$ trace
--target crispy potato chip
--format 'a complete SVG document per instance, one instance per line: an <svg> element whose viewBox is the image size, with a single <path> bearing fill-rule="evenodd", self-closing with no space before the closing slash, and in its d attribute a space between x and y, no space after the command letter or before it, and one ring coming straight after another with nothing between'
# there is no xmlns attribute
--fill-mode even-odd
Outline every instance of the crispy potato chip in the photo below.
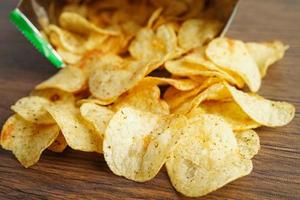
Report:
<svg viewBox="0 0 300 200"><path fill-rule="evenodd" d="M235 132L235 134L239 147L240 154L246 159L250 159L256 155L260 149L260 141L259 137L255 131L253 130L244 130L246 131Z"/></svg>
<svg viewBox="0 0 300 200"><path fill-rule="evenodd" d="M133 87L141 81L147 73L148 70L151 63L140 61L128 60L124 60L122 68L114 69L115 68L105 67L96 69L89 79L89 88L93 96L97 98L102 101L111 103L115 101L120 95Z"/></svg>
<svg viewBox="0 0 300 200"><path fill-rule="evenodd" d="M59 129L57 125L38 125L27 121L23 119L17 115L12 115L6 122L3 127L1 134L1 145L4 149L12 151L13 153L23 166L27 168L35 164L39 159L42 153L47 147L51 145L51 144L59 134Z"/></svg>
<svg viewBox="0 0 300 200"><path fill-rule="evenodd" d="M67 147L67 143L62 133L59 133L59 134L52 144L48 147L48 150L58 153L59 153L63 152L66 148Z"/></svg>
<svg viewBox="0 0 300 200"><path fill-rule="evenodd" d="M11 109L24 119L30 122L40 124L54 124L55 122L51 116L47 111L46 108L51 105L51 102L44 98L36 96L28 96L30 97L26 97L22 98L16 102L12 107L11 105Z"/></svg>
<svg viewBox="0 0 300 200"><path fill-rule="evenodd" d="M59 20L60 26L69 31L80 34L87 35L93 32L96 33L101 34L112 35L116 35L121 34L117 31L113 30L103 29L97 26L90 22L80 15L76 13L72 12L64 12L60 15Z"/></svg>
<svg viewBox="0 0 300 200"><path fill-rule="evenodd" d="M79 62L82 58L82 56L71 52L65 50L61 48L57 48L56 50L63 60L65 62L68 64L75 64Z"/></svg>
<svg viewBox="0 0 300 200"><path fill-rule="evenodd" d="M151 16L148 21L147 26L148 28L152 28L155 22L159 17L161 14L163 10L163 9L164 8L160 7L156 9Z"/></svg>
<svg viewBox="0 0 300 200"><path fill-rule="evenodd" d="M97 105L92 103L85 103L81 105L80 109L80 113L83 118L94 127L98 134L99 133L103 139L104 137L104 133L108 124L114 113L113 111L106 107Z"/></svg>
<svg viewBox="0 0 300 200"><path fill-rule="evenodd" d="M149 28L144 28L139 31L136 36L135 40L132 41L129 47L129 51L132 57L142 60L149 60L149 59L153 60L164 61L173 57L177 48L177 39L176 34L172 26L168 25L162 25L155 31Z"/></svg>
<svg viewBox="0 0 300 200"><path fill-rule="evenodd" d="M260 73L263 78L266 74L268 67L273 64L277 61L283 58L285 52L289 47L284 45L282 42L278 41L272 41L274 42L256 43L252 42L248 43L246 43L246 47L248 50L250 54L257 64L259 68Z"/></svg>
<svg viewBox="0 0 300 200"><path fill-rule="evenodd" d="M289 123L293 119L295 112L295 107L289 103L283 102L278 101L278 102L265 99L258 95L249 93L245 93L234 88L226 84L227 89L231 94L234 100L249 117L258 123L262 125L272 127L283 126Z"/></svg>
<svg viewBox="0 0 300 200"><path fill-rule="evenodd" d="M111 120L105 132L104 147L104 157L111 170L116 174L127 178L133 180L141 182L152 179L158 172L164 163L168 155L174 148L183 133L183 129L186 125L186 121L185 117L178 115L157 115L150 113L133 109L129 107L124 107L115 114Z"/></svg>
<svg viewBox="0 0 300 200"><path fill-rule="evenodd" d="M226 120L226 121L231 127L234 131L239 131L246 130L259 127L261 125L260 124L251 119L240 107L240 106L233 101L224 102L220 101L209 101L201 104L200 106L204 111L205 113L212 114L220 116Z"/></svg>
<svg viewBox="0 0 300 200"><path fill-rule="evenodd" d="M59 49L63 49L71 53L78 54L83 54L86 50L84 46L85 42L87 38L67 31L62 29L55 25L49 25L45 30L48 36L50 41L55 47Z"/></svg>
<svg viewBox="0 0 300 200"><path fill-rule="evenodd" d="M261 83L261 78L258 67L254 60L249 53L245 45L242 41L225 38L218 38L211 41L206 49L206 54L209 59L221 68L234 72L242 78L248 86L253 93L259 90Z"/></svg>
<svg viewBox="0 0 300 200"><path fill-rule="evenodd" d="M190 197L202 196L217 189L234 180L250 173L252 169L252 164L251 160L243 159L239 153L238 144L230 127L222 118L212 115L201 115L191 120L187 131L188 137L183 138L166 163L167 170L172 184L178 192Z"/></svg>
<svg viewBox="0 0 300 200"><path fill-rule="evenodd" d="M175 79L169 78L155 77L147 76L149 77L145 77L142 81L149 84L162 85L170 85L177 89L182 91L186 91L194 89L200 85L199 82L194 81L190 79Z"/></svg>
<svg viewBox="0 0 300 200"><path fill-rule="evenodd" d="M77 92L84 88L87 80L87 78L84 73L80 68L72 66L67 66L60 70L58 73L51 77L47 80L37 85L35 89L39 90L53 88L68 92L73 93Z"/></svg>
<svg viewBox="0 0 300 200"><path fill-rule="evenodd" d="M192 49L203 46L203 45L211 40L216 37L216 36L220 31L222 27L222 23L218 21L214 20L198 19L189 19L184 22L181 27L178 34L178 40L179 46L187 51L188 51Z"/></svg>
<svg viewBox="0 0 300 200"><path fill-rule="evenodd" d="M160 90L156 85L150 84L143 82L141 82L141 83L122 95L112 106L115 111L117 111L123 108L124 107L131 107L142 111L149 112L157 114L168 114L170 113L168 104L164 101L160 99Z"/></svg>
<svg viewBox="0 0 300 200"><path fill-rule="evenodd" d="M289 123L293 119L295 112L295 107L289 103L283 102L277 102L265 99L258 95L251 93L246 93L235 88L225 83L219 83L211 86L201 93L192 99L183 103L180 107L175 110L176 113L187 113L194 109L198 107L202 102L210 100L228 100L233 99L233 100L249 118L261 125L272 127L283 126Z"/></svg>
<svg viewBox="0 0 300 200"><path fill-rule="evenodd" d="M188 101L204 90L213 85L216 83L220 82L220 80L215 78L207 78L209 79L205 79L200 86L190 91L180 91L172 87L169 87L165 93L164 96L164 98L170 107L171 110L173 111L182 104L187 101Z"/></svg>
<svg viewBox="0 0 300 200"><path fill-rule="evenodd" d="M85 99L81 99L76 102L76 105L81 106L82 104L89 103L96 104L102 106L106 106L112 103L109 101L103 101L96 98L97 97L90 96L90 97Z"/></svg>
<svg viewBox="0 0 300 200"><path fill-rule="evenodd" d="M95 152L102 153L102 140L101 135L94 130L89 124L84 121L80 115L79 109L77 109L74 105L70 104L59 104L48 107L47 109L60 128L62 133L65 138L67 143L72 149L79 150L87 152Z"/></svg>
<svg viewBox="0 0 300 200"><path fill-rule="evenodd" d="M75 98L73 94L66 92L63 91L58 89L44 89L42 90L33 90L30 95L31 96L35 96L44 98L48 100L52 103L57 104L62 104L71 103L75 102Z"/></svg>
<svg viewBox="0 0 300 200"><path fill-rule="evenodd" d="M189 54L177 60L175 60L169 61L165 63L165 67L168 71L174 75L185 76L197 76L216 77L227 81L232 84L236 85L241 88L244 86L244 81L230 73L230 72L223 70L207 59L205 55L204 50L197 50L197 51Z"/></svg>

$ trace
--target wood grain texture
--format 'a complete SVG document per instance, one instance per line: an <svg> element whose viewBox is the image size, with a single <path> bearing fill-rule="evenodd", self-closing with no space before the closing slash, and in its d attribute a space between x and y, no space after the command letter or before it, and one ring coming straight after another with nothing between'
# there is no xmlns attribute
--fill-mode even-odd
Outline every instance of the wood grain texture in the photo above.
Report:
<svg viewBox="0 0 300 200"><path fill-rule="evenodd" d="M292 123L282 128L262 128L258 130L261 139L262 149L254 159L254 170L251 175L238 180L209 195L198 199L213 200L219 199L246 200L256 200L260 199L269 200L295 200L300 199L300 89L300 0L242 0L237 14L228 36L249 41L258 41L274 39L280 39L289 44L290 48L284 59L272 67L263 82L263 86L259 93L270 99L287 101L293 103L297 108L296 116ZM11 153L0 149L0 199L148 199L189 199L175 192L168 179L165 169L162 169L156 178L146 183L136 183L114 175L109 170L102 156L94 154L78 152L68 149L64 153L60 154L49 152L44 152L40 161L30 169L25 169L19 164ZM16 100L25 95L39 82L57 71L38 53L8 21L7 16L9 11L14 8L17 2L16 0L5 0L0 2L0 124L2 124L11 113L9 108Z"/></svg>

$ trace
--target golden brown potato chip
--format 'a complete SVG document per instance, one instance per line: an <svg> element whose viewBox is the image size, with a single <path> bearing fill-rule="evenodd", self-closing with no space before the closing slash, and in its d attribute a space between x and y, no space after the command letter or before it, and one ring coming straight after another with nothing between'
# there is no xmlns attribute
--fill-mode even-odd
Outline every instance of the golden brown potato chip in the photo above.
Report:
<svg viewBox="0 0 300 200"><path fill-rule="evenodd" d="M66 148L67 147L67 143L62 133L59 133L59 134L52 144L48 147L48 150L58 153L59 153L63 152Z"/></svg>
<svg viewBox="0 0 300 200"><path fill-rule="evenodd" d="M118 68L104 67L96 69L89 79L89 88L92 95L102 101L111 103L115 101L120 95L133 87L141 81L147 73L148 70L151 63L140 61L128 60L124 60L122 68Z"/></svg>
<svg viewBox="0 0 300 200"><path fill-rule="evenodd" d="M182 104L187 101L189 101L198 94L212 85L213 85L216 83L220 82L220 80L215 78L210 78L203 80L203 81L200 86L190 91L180 91L172 87L169 87L164 94L164 98L170 107L171 110L173 111Z"/></svg>
<svg viewBox="0 0 300 200"><path fill-rule="evenodd" d="M70 64L75 64L79 62L82 58L82 56L71 52L65 50L61 48L57 48L56 50L61 57L65 63Z"/></svg>
<svg viewBox="0 0 300 200"><path fill-rule="evenodd" d="M35 89L39 90L52 88L57 89L68 92L73 93L77 92L84 88L87 80L87 78L84 73L80 68L72 66L67 66L60 70L58 73L51 77L47 80L37 85Z"/></svg>
<svg viewBox="0 0 300 200"><path fill-rule="evenodd" d="M71 103L75 102L75 98L73 94L66 92L63 91L58 89L44 89L42 90L33 90L30 95L31 96L35 96L44 98L48 100L52 103L57 104L62 104Z"/></svg>
<svg viewBox="0 0 300 200"><path fill-rule="evenodd" d="M261 125L260 124L251 119L240 107L240 106L233 101L224 101L226 102L220 101L209 101L201 104L200 106L206 113L211 114L217 115L225 119L226 121L231 127L234 131L239 131L246 130L259 127Z"/></svg>
<svg viewBox="0 0 300 200"><path fill-rule="evenodd" d="M76 13L72 12L64 12L60 15L59 20L60 26L69 31L76 33L85 35L89 34L93 32L100 34L112 35L116 35L120 34L118 31L105 29L98 27L80 15Z"/></svg>
<svg viewBox="0 0 300 200"><path fill-rule="evenodd" d="M142 82L127 92L122 95L113 105L113 108L116 112L124 107L132 107L139 110L147 112L149 112L157 114L168 114L170 113L168 104L164 101L160 99L160 90L156 85L150 84L143 82Z"/></svg>
<svg viewBox="0 0 300 200"><path fill-rule="evenodd" d="M84 46L85 42L87 38L67 31L62 29L55 25L49 25L45 30L48 36L50 41L56 48L65 50L65 51L76 54L83 54L86 50Z"/></svg>
<svg viewBox="0 0 300 200"><path fill-rule="evenodd" d="M149 28L144 28L139 31L136 36L135 40L132 41L129 47L129 51L132 57L142 60L147 60L164 61L173 57L177 48L177 39L176 34L172 26L168 25L163 25L159 27L154 31Z"/></svg>
<svg viewBox="0 0 300 200"><path fill-rule="evenodd" d="M238 143L240 154L246 159L250 159L256 155L260 149L260 141L259 137L255 131L253 130L244 130L246 131L241 131L235 132L235 135Z"/></svg>
<svg viewBox="0 0 300 200"><path fill-rule="evenodd" d="M3 127L1 134L1 144L2 148L12 151L13 153L23 166L27 168L35 164L39 159L42 153L47 147L51 145L51 144L59 134L59 129L57 125L38 125L27 121L23 119L17 115L12 115L6 122Z"/></svg>
<svg viewBox="0 0 300 200"><path fill-rule="evenodd" d="M163 9L164 8L160 7L156 9L152 14L148 21L147 26L148 28L152 28L155 22L159 17L161 14L163 10Z"/></svg>
<svg viewBox="0 0 300 200"><path fill-rule="evenodd" d="M225 38L218 38L211 41L206 49L206 54L209 59L221 68L234 72L242 78L248 86L253 93L259 90L261 83L261 78L259 70L257 65L254 60L249 53L245 45L242 41Z"/></svg>
<svg viewBox="0 0 300 200"><path fill-rule="evenodd" d="M149 83L147 84L164 85L170 85L177 89L181 91L186 91L194 89L200 85L199 82L194 81L190 79L174 79L170 78L154 77L148 76L143 79L142 82L145 82L145 84Z"/></svg>
<svg viewBox="0 0 300 200"><path fill-rule="evenodd" d="M75 150L79 150L87 152L97 152L102 153L102 138L100 134L95 131L92 127L83 120L78 109L71 104L58 104L48 107L47 109L60 128L62 133L65 138L68 145Z"/></svg>
<svg viewBox="0 0 300 200"><path fill-rule="evenodd" d="M207 59L205 55L204 50L198 49L198 50L183 57L177 60L175 60L169 61L165 63L165 67L168 71L174 75L185 76L196 76L201 75L199 76L213 77L217 77L221 79L225 80L232 84L236 85L241 88L244 86L244 81L230 73L230 72L223 70Z"/></svg>
<svg viewBox="0 0 300 200"><path fill-rule="evenodd" d="M46 108L50 106L51 102L44 98L36 96L28 96L30 97L26 97L22 98L16 102L12 107L11 105L11 109L24 119L30 122L40 124L54 124L55 122L51 116L47 111Z"/></svg>
<svg viewBox="0 0 300 200"><path fill-rule="evenodd" d="M187 196L193 197L202 196L217 189L234 180L250 173L252 169L252 164L251 160L245 159L239 154L238 144L230 127L222 118L212 115L201 115L189 120L189 126L187 130L187 136L183 138L166 163L167 170L172 184L177 191Z"/></svg>
<svg viewBox="0 0 300 200"><path fill-rule="evenodd" d="M283 126L289 123L293 119L295 112L295 107L288 103L284 102L267 100L260 96L255 94L247 93L242 92L231 86L227 85L226 86L231 95L234 100L249 117L258 123L262 125L272 127Z"/></svg>
<svg viewBox="0 0 300 200"><path fill-rule="evenodd" d="M248 43L246 43L246 46L250 54L258 65L261 76L263 77L266 75L268 67L273 64L277 61L283 58L285 52L289 47L284 45L282 42L278 41L272 41L274 42L256 43L252 42Z"/></svg>
<svg viewBox="0 0 300 200"><path fill-rule="evenodd" d="M97 105L92 103L85 103L81 105L80 109L80 113L83 118L94 127L98 134L99 133L103 139L104 137L104 133L108 124L114 113L113 111L106 107Z"/></svg>
<svg viewBox="0 0 300 200"><path fill-rule="evenodd" d="M218 21L214 20L198 19L189 19L184 22L181 27L178 34L178 38L179 46L185 50L188 51L195 48L203 46L206 43L215 38L220 31L222 27L222 24Z"/></svg>
<svg viewBox="0 0 300 200"><path fill-rule="evenodd" d="M293 119L295 112L295 107L289 103L283 102L278 102L265 99L258 95L251 93L246 93L235 88L225 83L219 83L211 86L201 93L192 99L183 103L180 107L175 110L176 113L187 113L194 109L198 107L202 102L210 100L228 100L233 99L233 100L249 118L261 125L272 127L283 126L289 123Z"/></svg>
<svg viewBox="0 0 300 200"><path fill-rule="evenodd" d="M174 148L183 133L183 129L186 125L186 121L185 117L178 115L158 115L138 110L128 107L124 107L115 114L111 120L105 132L104 147L104 156L107 163L111 170L116 174L127 178L133 180L141 182L152 179L158 172L164 163L168 155Z"/></svg>

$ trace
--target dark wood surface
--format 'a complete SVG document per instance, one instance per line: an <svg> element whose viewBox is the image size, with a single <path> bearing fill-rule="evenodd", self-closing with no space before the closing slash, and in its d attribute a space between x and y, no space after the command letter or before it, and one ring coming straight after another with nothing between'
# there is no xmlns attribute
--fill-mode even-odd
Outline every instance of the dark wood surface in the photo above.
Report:
<svg viewBox="0 0 300 200"><path fill-rule="evenodd" d="M279 128L260 128L258 132L261 138L262 147L259 153L254 159L254 169L251 175L240 179L200 199L216 199L275 200L279 199L294 200L300 199L300 69L300 0L242 0L239 10L233 24L230 29L228 36L249 41L256 41L280 39L291 46L284 59L270 69L268 75L263 82L263 86L259 93L271 99L288 101L294 104L297 108L296 116L292 123L285 127ZM50 152L44 152L39 162L29 169L23 168L10 152L0 149L0 199L162 199L189 199L175 192L168 179L165 169L162 169L156 178L146 183L136 183L114 175L108 168L102 156L94 154L77 152L70 149L61 154L57 154ZM2 0L0 4L0 122L1 126L11 113L9 108L16 100L25 95L39 82L48 77L56 71L23 37L7 19L8 12L16 6L17 0Z"/></svg>

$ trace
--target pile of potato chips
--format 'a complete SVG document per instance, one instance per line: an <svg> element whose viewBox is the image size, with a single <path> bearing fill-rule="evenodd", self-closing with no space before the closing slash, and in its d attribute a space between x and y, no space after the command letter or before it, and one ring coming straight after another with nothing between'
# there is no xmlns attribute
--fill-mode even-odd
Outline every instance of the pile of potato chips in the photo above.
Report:
<svg viewBox="0 0 300 200"><path fill-rule="evenodd" d="M49 24L44 27L44 34L68 65L52 77L36 86L29 96L19 100L10 108L16 113L6 121L1 134L1 144L3 148L11 151L24 167L30 167L38 161L43 151L47 149L56 152L62 152L68 146L73 149L88 152L96 152L103 155L109 167L114 174L139 182L143 182L154 178L164 164L172 184L178 192L191 197L201 196L213 191L238 178L249 174L252 170L252 159L257 153L260 147L259 137L253 129L262 126L275 127L287 125L294 116L295 108L290 103L267 100L255 93L260 89L262 79L266 74L268 67L283 57L287 47L279 41L259 43L245 43L241 41L225 38L216 38L224 25L223 17L214 9L206 5L206 1L196 0L104 0L100 1L73 1L65 6L60 13L57 24Z"/></svg>

